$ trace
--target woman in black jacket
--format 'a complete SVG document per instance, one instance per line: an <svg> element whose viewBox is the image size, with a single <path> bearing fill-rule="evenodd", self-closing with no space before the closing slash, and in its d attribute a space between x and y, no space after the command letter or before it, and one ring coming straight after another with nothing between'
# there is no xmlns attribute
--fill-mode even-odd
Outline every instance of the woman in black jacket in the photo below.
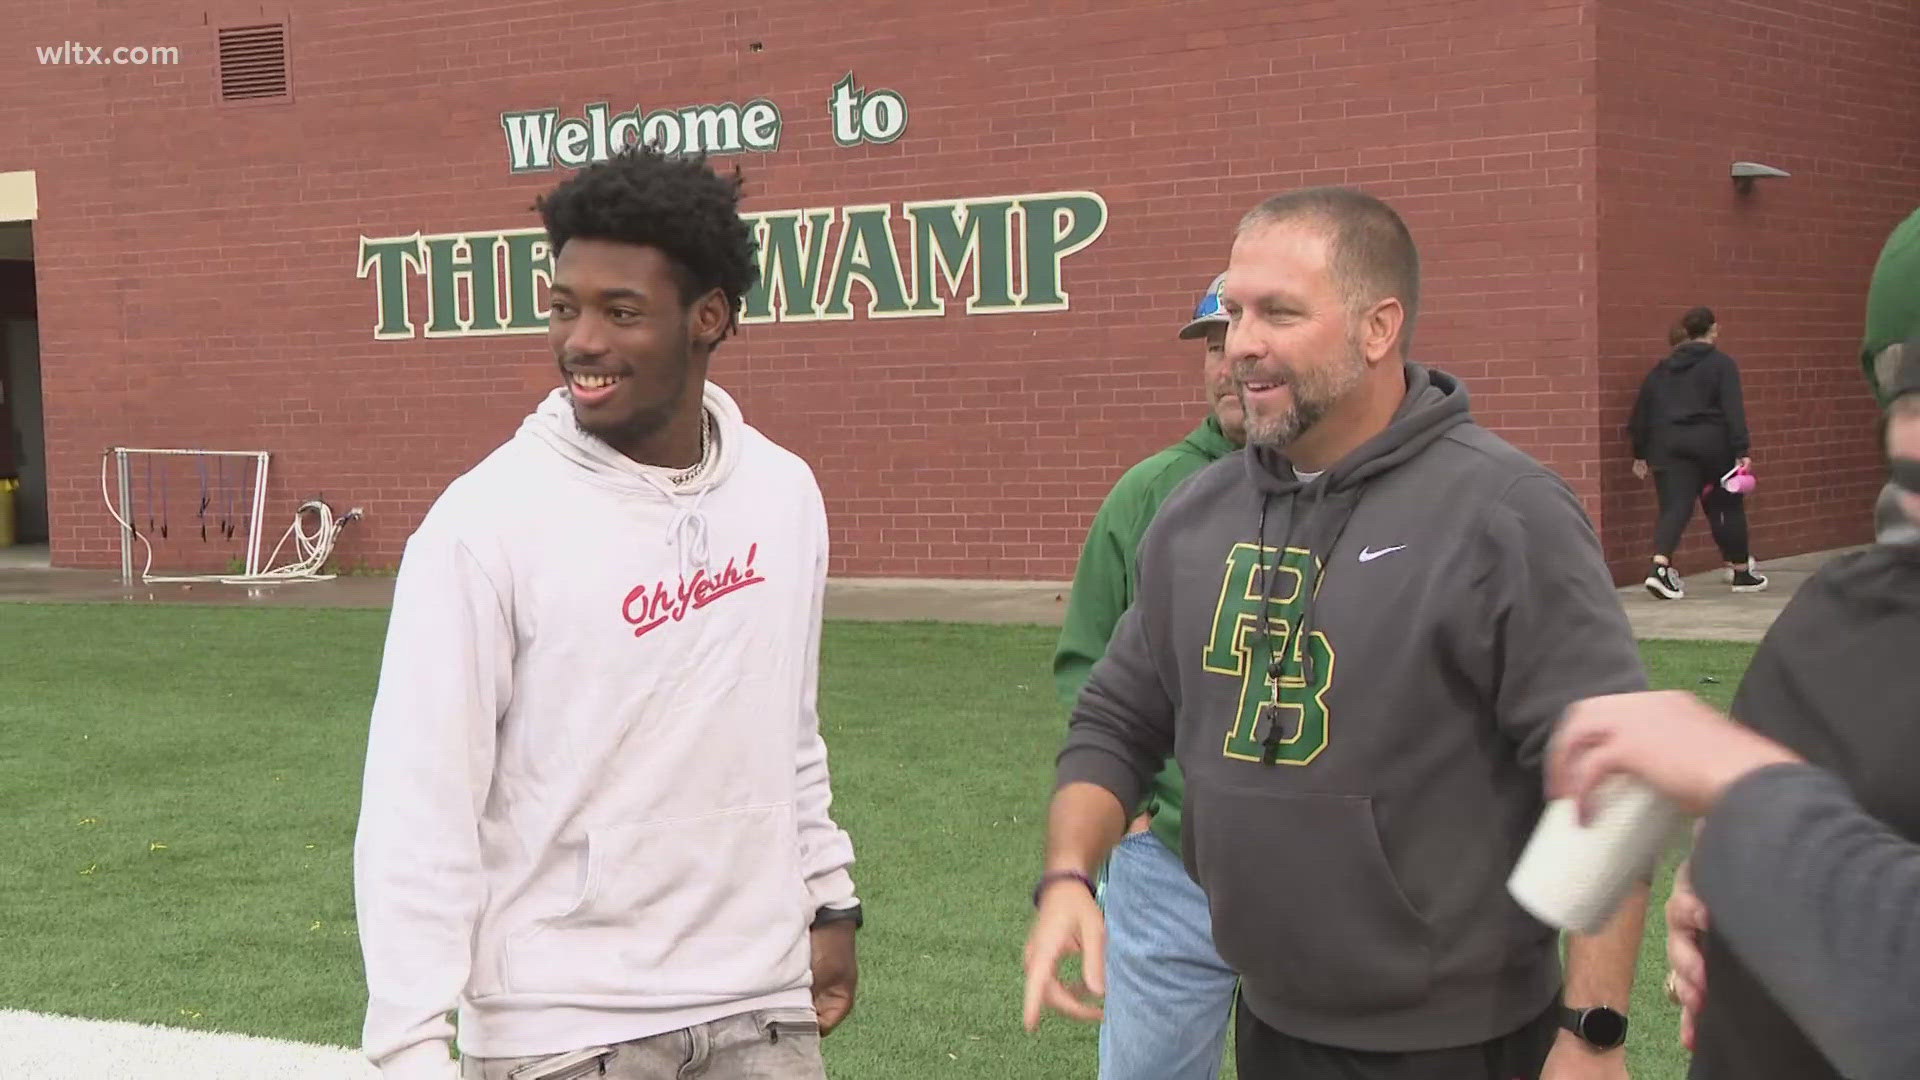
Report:
<svg viewBox="0 0 1920 1080"><path fill-rule="evenodd" d="M1698 307L1688 310L1679 323L1685 339L1645 377L1629 422L1636 477L1654 476L1660 506L1652 569L1644 584L1656 598L1682 599L1685 587L1671 563L1696 499L1701 501L1712 534L1728 567L1728 577L1734 592L1757 592L1767 587L1768 578L1753 572L1743 495L1724 489L1720 479L1737 466L1748 466L1749 438L1737 366L1732 358L1716 348L1718 324L1710 308Z"/></svg>

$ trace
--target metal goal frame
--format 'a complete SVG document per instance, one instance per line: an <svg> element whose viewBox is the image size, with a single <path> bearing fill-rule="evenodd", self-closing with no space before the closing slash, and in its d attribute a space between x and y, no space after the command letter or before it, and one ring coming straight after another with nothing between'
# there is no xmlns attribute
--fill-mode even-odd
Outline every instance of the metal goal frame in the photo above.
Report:
<svg viewBox="0 0 1920 1080"><path fill-rule="evenodd" d="M192 449L114 447L109 451L114 455L119 489L119 510L124 518L130 504L132 484L131 457L135 455L235 458L252 458L256 465L252 509L248 531L245 575L252 576L258 574L266 487L270 456L268 451L235 451ZM121 568L123 585L134 585L134 565L133 558L134 536L131 526L121 528Z"/></svg>

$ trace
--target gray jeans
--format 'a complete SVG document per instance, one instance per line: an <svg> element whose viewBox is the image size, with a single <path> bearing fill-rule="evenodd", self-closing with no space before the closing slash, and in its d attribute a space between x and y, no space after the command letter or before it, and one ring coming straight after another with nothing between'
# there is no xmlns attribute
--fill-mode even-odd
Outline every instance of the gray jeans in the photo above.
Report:
<svg viewBox="0 0 1920 1080"><path fill-rule="evenodd" d="M519 1058L463 1058L460 1063L462 1080L680 1080L825 1080L817 1019L810 1008L754 1011L634 1041L561 1054Z"/></svg>

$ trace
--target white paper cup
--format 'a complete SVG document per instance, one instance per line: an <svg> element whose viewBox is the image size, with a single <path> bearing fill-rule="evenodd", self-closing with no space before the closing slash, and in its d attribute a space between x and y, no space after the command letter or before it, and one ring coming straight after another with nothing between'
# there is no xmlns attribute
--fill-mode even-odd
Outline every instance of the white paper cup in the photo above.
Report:
<svg viewBox="0 0 1920 1080"><path fill-rule="evenodd" d="M1662 853L1685 822L1684 813L1638 781L1613 776L1595 794L1596 813L1587 827L1579 826L1572 800L1556 800L1548 805L1509 879L1509 892L1522 907L1544 923L1564 931L1587 934L1601 931L1633 887L1652 873Z"/></svg>

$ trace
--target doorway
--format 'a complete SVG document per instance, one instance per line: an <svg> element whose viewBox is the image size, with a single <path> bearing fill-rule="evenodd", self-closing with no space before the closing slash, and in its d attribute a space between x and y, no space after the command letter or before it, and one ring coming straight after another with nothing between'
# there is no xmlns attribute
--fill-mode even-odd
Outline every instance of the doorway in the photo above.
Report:
<svg viewBox="0 0 1920 1080"><path fill-rule="evenodd" d="M15 547L42 548L49 542L48 493L31 221L0 222L0 480L16 480L19 486L12 494Z"/></svg>

